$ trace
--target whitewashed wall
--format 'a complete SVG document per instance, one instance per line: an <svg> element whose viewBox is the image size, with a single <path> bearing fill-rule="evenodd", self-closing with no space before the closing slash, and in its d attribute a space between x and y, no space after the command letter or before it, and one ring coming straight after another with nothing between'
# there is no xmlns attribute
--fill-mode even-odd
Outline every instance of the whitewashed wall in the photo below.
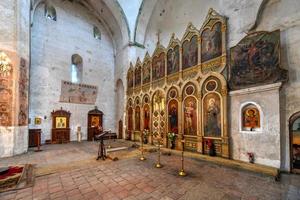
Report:
<svg viewBox="0 0 300 200"><path fill-rule="evenodd" d="M230 101L229 109L230 107L229 127L231 138L231 155L233 159L249 162L247 153L254 153L255 163L272 166L280 169L280 160L281 155L280 150L280 95L279 91L282 83L277 83L275 84L261 86L230 92ZM260 120L261 129L256 131L244 131L242 128L242 108L248 104L255 105L260 112Z"/></svg>
<svg viewBox="0 0 300 200"><path fill-rule="evenodd" d="M114 71L115 61L114 56L113 43L103 25L98 22L95 17L91 14L83 7L78 4L65 1L55 0L50 3L55 7L57 14L57 22L44 18L44 6L42 3L35 11L32 30L31 53L30 102L30 106L31 128L41 128L43 133L42 136L42 143L47 139L51 139L51 128L52 124L51 111L62 108L71 112L70 126L71 130L71 140L77 140L76 132L77 126L81 126L83 134L83 139L87 139L87 114L89 110L94 109L94 105L60 103L59 100L61 89L61 80L71 81L70 64L71 66L71 56L78 53L83 59L83 83L98 86L98 93L97 100L95 105L104 112L104 129L111 129L115 131L115 126L116 122L115 115L115 94ZM93 25L97 25L101 31L102 37L100 41L93 38ZM42 124L38 126L33 125L35 117L43 117Z"/></svg>

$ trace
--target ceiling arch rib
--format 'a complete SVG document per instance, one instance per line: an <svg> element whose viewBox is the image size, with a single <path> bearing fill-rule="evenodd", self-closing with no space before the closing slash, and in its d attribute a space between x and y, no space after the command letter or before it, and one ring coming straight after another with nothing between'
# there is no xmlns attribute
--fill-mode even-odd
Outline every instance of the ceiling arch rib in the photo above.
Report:
<svg viewBox="0 0 300 200"><path fill-rule="evenodd" d="M154 0L148 1L143 0L140 7L138 15L136 20L134 34L134 42L144 45L145 41L146 31L151 17L155 7L158 0Z"/></svg>

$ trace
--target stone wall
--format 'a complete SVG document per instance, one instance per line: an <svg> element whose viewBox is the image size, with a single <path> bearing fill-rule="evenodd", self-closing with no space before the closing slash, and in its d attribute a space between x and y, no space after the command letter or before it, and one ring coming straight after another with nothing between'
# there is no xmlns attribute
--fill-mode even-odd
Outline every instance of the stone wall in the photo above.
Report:
<svg viewBox="0 0 300 200"><path fill-rule="evenodd" d="M77 139L76 132L77 126L81 126L83 140L87 139L87 113L96 105L100 110L104 112L104 129L111 129L115 132L115 126L116 122L115 115L115 87L114 80L115 64L113 44L112 40L103 25L87 10L79 4L66 1L55 0L50 3L55 7L57 15L57 21L48 20L44 15L44 4L40 4L35 11L33 21L32 31L31 50L30 97L30 115L31 121L30 128L42 128L42 143L47 139L51 139L51 128L52 124L51 111L62 108L71 112L70 124L72 141ZM78 53L83 59L83 83L98 86L98 96L95 105L61 103L59 101L61 89L61 80L71 81L71 56ZM93 35L93 25L97 25L101 32L101 40L95 39ZM34 125L34 117L42 117L42 125Z"/></svg>

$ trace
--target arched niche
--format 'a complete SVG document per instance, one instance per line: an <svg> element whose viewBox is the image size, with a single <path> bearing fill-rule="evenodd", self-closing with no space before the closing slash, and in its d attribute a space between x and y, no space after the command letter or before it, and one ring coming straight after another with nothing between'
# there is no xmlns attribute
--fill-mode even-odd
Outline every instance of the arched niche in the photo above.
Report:
<svg viewBox="0 0 300 200"><path fill-rule="evenodd" d="M73 54L71 58L71 79L73 83L80 83L82 82L83 74L83 60L81 56L77 54Z"/></svg>
<svg viewBox="0 0 300 200"><path fill-rule="evenodd" d="M300 111L295 113L290 117L289 122L289 129L290 147L290 170L295 173L300 173Z"/></svg>
<svg viewBox="0 0 300 200"><path fill-rule="evenodd" d="M229 148L227 130L227 115L226 117L227 109L227 86L224 77L219 74L216 74L212 72L201 82L201 97L202 123L201 121L202 127L201 134L203 138L202 142L203 144L203 153L207 154L210 152L214 152L218 156L229 157ZM214 151L210 151L212 147Z"/></svg>
<svg viewBox="0 0 300 200"><path fill-rule="evenodd" d="M144 95L143 100L143 129L146 130L150 131L150 100L149 95L145 94L147 95Z"/></svg>
<svg viewBox="0 0 300 200"><path fill-rule="evenodd" d="M173 133L178 134L178 121L179 111L178 94L178 90L174 87L172 87L168 92L167 98L168 100L168 132L169 132Z"/></svg>
<svg viewBox="0 0 300 200"><path fill-rule="evenodd" d="M263 113L261 108L260 105L255 102L252 102L248 101L250 102L245 102L241 104L240 109L240 116L239 127L241 132L246 132L257 133L262 132L263 120Z"/></svg>
<svg viewBox="0 0 300 200"><path fill-rule="evenodd" d="M127 107L127 137L126 135L127 139L131 139L133 132L133 103L131 97L129 100L128 98Z"/></svg>
<svg viewBox="0 0 300 200"><path fill-rule="evenodd" d="M49 5L47 2L45 5L45 17L50 20L57 21L57 17L56 10L54 7L55 6Z"/></svg>
<svg viewBox="0 0 300 200"><path fill-rule="evenodd" d="M141 122L140 124L141 120L141 116L140 115L141 111L140 106L136 106L135 109L135 131L140 131L141 129Z"/></svg>
<svg viewBox="0 0 300 200"><path fill-rule="evenodd" d="M183 125L182 129L183 135L185 141L184 145L184 149L191 151L196 152L198 148L198 141L197 137L199 129L198 118L199 120L198 107L197 90L196 84L192 83L193 82L189 82L183 87L182 94L183 99L182 104L182 118L181 124Z"/></svg>

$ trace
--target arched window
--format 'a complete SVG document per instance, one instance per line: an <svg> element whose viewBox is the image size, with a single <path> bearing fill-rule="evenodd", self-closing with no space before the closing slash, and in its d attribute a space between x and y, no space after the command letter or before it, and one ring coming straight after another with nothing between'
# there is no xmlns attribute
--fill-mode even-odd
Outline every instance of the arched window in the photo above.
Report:
<svg viewBox="0 0 300 200"><path fill-rule="evenodd" d="M246 105L242 106L241 113L241 130L243 131L247 131L256 132L261 131L262 114L260 110L259 106L253 103L247 103Z"/></svg>
<svg viewBox="0 0 300 200"><path fill-rule="evenodd" d="M97 28L99 27L94 26L93 30L94 34L94 38L97 39L101 40L101 33L99 29Z"/></svg>
<svg viewBox="0 0 300 200"><path fill-rule="evenodd" d="M72 55L71 74L71 79L73 83L81 83L82 81L83 66L83 62L81 56L77 55L79 54L76 54Z"/></svg>
<svg viewBox="0 0 300 200"><path fill-rule="evenodd" d="M56 11L54 7L46 4L45 7L45 16L46 18L51 20L56 21L57 19Z"/></svg>

